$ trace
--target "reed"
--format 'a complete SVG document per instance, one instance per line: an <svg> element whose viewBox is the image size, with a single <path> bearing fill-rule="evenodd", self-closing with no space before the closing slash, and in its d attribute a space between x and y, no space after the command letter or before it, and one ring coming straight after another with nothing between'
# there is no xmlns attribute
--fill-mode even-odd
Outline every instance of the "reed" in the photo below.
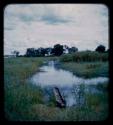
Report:
<svg viewBox="0 0 113 125"><path fill-rule="evenodd" d="M103 62L108 61L108 53L102 53L94 52L90 51L92 52L87 51L83 51L81 52L77 52L73 54L66 54L61 56L60 61L65 62L71 62L69 61L76 62L94 62L99 61Z"/></svg>

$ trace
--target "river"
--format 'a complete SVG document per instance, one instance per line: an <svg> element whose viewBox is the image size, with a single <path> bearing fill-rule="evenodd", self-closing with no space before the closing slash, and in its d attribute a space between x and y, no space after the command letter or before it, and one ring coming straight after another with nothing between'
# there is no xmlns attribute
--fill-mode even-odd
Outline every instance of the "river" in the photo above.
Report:
<svg viewBox="0 0 113 125"><path fill-rule="evenodd" d="M83 97L84 93L88 92L91 93L101 93L102 91L97 88L97 84L98 85L104 84L108 82L108 78L106 77L101 77L86 79L79 77L73 74L72 72L59 68L59 63L58 63L54 61L50 61L46 63L41 67L40 68L40 72L37 73L33 75L31 79L30 79L33 84L40 86L44 89L45 89L45 99L48 100L50 94L51 96L53 87L58 87L60 89L61 93L64 97L66 101L67 106L76 106L78 103L78 97L79 99L79 105L82 104L80 105L84 104L84 99ZM80 98L80 93L81 95L81 101Z"/></svg>

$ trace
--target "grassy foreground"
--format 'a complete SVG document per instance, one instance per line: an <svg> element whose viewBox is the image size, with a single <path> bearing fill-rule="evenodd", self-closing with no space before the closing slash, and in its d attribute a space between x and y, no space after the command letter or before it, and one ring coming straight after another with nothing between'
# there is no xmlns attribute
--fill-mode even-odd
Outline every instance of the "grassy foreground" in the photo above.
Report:
<svg viewBox="0 0 113 125"><path fill-rule="evenodd" d="M32 84L32 87L31 85L27 83L27 79L35 72L39 69L38 68L42 63L42 59L30 58L12 58L8 59L5 59L4 62L4 78L5 86L4 84L5 96L5 110L6 118L12 120L20 120L29 119L28 109L30 109L31 105L35 104L36 103L42 103L43 101L41 97L44 95L42 95L42 91L39 87L35 88Z"/></svg>
<svg viewBox="0 0 113 125"><path fill-rule="evenodd" d="M4 79L5 105L5 115L6 119L16 121L97 121L104 120L107 118L108 114L108 95L107 91L101 94L87 94L85 95L86 101L87 102L84 107L77 107L79 108L73 107L64 109L60 109L53 106L51 107L44 104L43 95L44 97L43 92L41 88L34 85L29 84L27 80L30 77L36 72L39 71L39 68L44 60L47 60L47 58L23 58L19 57L21 58L13 58L5 59L4 62Z"/></svg>

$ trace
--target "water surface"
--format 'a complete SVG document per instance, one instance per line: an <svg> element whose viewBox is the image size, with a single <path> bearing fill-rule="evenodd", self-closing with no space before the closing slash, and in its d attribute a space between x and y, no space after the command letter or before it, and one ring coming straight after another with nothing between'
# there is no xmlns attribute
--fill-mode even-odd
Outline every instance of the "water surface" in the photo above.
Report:
<svg viewBox="0 0 113 125"><path fill-rule="evenodd" d="M44 65L45 66L40 67L40 72L37 73L32 76L31 80L33 84L39 85L46 90L46 97L48 96L48 98L50 94L47 94L52 92L52 88L56 86L59 88L62 93L61 94L65 97L67 104L67 106L73 106L77 104L78 104L78 98L79 98L79 105L83 103L84 102L84 98L81 98L81 101L80 98L77 96L80 96L79 92L80 93L82 93L82 96L80 97L83 97L84 92L89 92L94 93L101 92L101 91L97 89L95 85L102 84L104 84L104 82L108 82L108 78L106 77L101 77L86 79L79 77L73 74L72 72L68 71L65 70L58 67L58 63L53 61L51 61Z"/></svg>

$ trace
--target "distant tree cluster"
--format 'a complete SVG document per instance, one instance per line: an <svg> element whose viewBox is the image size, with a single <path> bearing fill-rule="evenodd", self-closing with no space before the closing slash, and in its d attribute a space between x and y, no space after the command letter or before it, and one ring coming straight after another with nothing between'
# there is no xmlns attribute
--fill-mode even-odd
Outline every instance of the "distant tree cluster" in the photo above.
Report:
<svg viewBox="0 0 113 125"><path fill-rule="evenodd" d="M57 44L53 46L55 47L51 48L52 47L46 48L42 48L42 47L37 49L31 48L27 48L27 50L25 56L29 57L33 57L48 56L59 56L66 53L74 53L78 51L78 48L74 47L68 47L67 45L63 45Z"/></svg>
<svg viewBox="0 0 113 125"><path fill-rule="evenodd" d="M70 54L74 53L78 51L78 48L73 46L74 47L70 47L66 45L55 44L52 49L52 47L45 48L41 47L36 49L34 48L27 48L26 52L24 56L29 57L35 57L50 56L59 56L63 54L68 54L66 53ZM105 46L101 45L100 45L96 47L95 51L100 53L109 52L109 48L107 51L105 48ZM19 51L13 51L12 54L16 57L22 56L23 55L19 55Z"/></svg>

